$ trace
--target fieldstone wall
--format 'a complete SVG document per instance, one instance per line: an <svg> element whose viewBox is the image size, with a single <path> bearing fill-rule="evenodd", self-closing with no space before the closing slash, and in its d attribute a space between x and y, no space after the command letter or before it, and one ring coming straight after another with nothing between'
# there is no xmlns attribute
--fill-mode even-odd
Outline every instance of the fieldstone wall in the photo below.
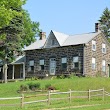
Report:
<svg viewBox="0 0 110 110"><path fill-rule="evenodd" d="M96 76L96 75L108 77L109 75L109 68L108 64L110 63L110 45L107 41L106 38L103 37L102 33L101 33L93 39L94 40L96 41L96 51L92 51L92 40L84 47L84 74L90 76ZM96 60L96 68L94 71L92 68L92 58L93 56ZM106 72L103 72L102 69L102 60L105 60L106 62ZM102 53L102 43L105 43L106 45L106 53Z"/></svg>
<svg viewBox="0 0 110 110"><path fill-rule="evenodd" d="M50 68L50 58L55 58L56 60L56 71L55 75L68 74L74 73L77 74L83 74L83 45L78 45L76 46L71 46L63 47L59 47L44 49L34 50L30 50L26 51L26 74L27 78L29 76L46 76L44 75L49 74ZM73 69L73 57L75 56L79 56L79 69ZM61 64L61 58L63 57L67 57L67 69L63 70L62 70L61 66L62 62ZM34 72L28 72L29 62L30 60L34 60ZM39 61L40 59L44 59L44 70L40 70L39 67Z"/></svg>

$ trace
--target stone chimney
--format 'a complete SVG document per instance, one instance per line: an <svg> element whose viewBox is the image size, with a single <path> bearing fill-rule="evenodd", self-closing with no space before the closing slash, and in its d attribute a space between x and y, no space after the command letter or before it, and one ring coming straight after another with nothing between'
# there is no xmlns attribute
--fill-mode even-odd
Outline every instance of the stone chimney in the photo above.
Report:
<svg viewBox="0 0 110 110"><path fill-rule="evenodd" d="M46 32L40 32L40 39L39 40L47 39L46 38Z"/></svg>
<svg viewBox="0 0 110 110"><path fill-rule="evenodd" d="M95 23L95 32L99 32L100 30L100 24L99 23Z"/></svg>

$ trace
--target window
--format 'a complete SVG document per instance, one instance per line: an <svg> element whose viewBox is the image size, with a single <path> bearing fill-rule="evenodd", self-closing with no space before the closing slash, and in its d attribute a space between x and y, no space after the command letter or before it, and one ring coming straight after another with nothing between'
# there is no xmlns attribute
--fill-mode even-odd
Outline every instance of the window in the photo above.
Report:
<svg viewBox="0 0 110 110"><path fill-rule="evenodd" d="M34 60L30 60L29 63L29 65L28 72L33 71L34 71Z"/></svg>
<svg viewBox="0 0 110 110"><path fill-rule="evenodd" d="M103 42L102 45L102 53L106 53L106 46Z"/></svg>
<svg viewBox="0 0 110 110"><path fill-rule="evenodd" d="M79 60L78 56L74 56L76 57L73 57L73 68L79 68Z"/></svg>
<svg viewBox="0 0 110 110"><path fill-rule="evenodd" d="M66 69L67 67L67 59L68 58L64 57L62 59L62 69Z"/></svg>
<svg viewBox="0 0 110 110"><path fill-rule="evenodd" d="M56 40L52 39L51 44L54 45L55 45L55 41Z"/></svg>
<svg viewBox="0 0 110 110"><path fill-rule="evenodd" d="M95 60L97 59L93 58L92 59L92 69L95 69L96 67L96 61Z"/></svg>
<svg viewBox="0 0 110 110"><path fill-rule="evenodd" d="M105 72L106 68L106 64L105 60L102 60L102 71Z"/></svg>
<svg viewBox="0 0 110 110"><path fill-rule="evenodd" d="M95 51L96 51L96 41L92 40L92 50Z"/></svg>
<svg viewBox="0 0 110 110"><path fill-rule="evenodd" d="M44 70L44 59L42 59L39 61L40 69L40 70Z"/></svg>

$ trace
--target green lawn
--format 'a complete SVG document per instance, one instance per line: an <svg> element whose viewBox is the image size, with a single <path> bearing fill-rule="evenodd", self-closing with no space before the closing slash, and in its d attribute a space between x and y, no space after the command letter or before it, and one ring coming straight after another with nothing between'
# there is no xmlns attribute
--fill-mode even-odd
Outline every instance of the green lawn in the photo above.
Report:
<svg viewBox="0 0 110 110"><path fill-rule="evenodd" d="M91 78L89 77L85 78L71 77L73 78L59 79L54 79L54 78L47 80L34 80L22 81L10 82L6 84L0 84L0 98L7 97L13 97L20 96L22 95L17 92L18 91L21 84L25 84L24 85L31 83L31 82L36 83L40 83L41 87L41 89L44 89L46 84L50 84L58 89L58 90L63 91L68 91L69 89L74 90L82 90L95 89L99 89L104 87L105 90L110 93L110 78L100 78L102 77ZM94 99L93 97L91 101L88 101L88 99L72 99L71 105L68 100L54 101L51 102L51 105L47 105L47 103L46 102L30 104L26 105L21 109L19 105L14 107L0 107L0 110L37 110L53 108L62 108L62 107L67 109L65 110L102 110L110 108L110 98L107 97L106 96L104 101L103 102L101 97L99 98L95 97ZM0 101L0 104L7 103L5 104L14 103L18 103L21 101L19 100L11 100L9 101ZM93 105L94 104L102 104L100 105L90 106L84 107L86 106L82 107L74 108L73 106L91 105ZM31 99L27 99L26 101L32 100L36 100L36 98ZM67 108L65 107L69 107L71 108ZM37 98L38 100L38 97Z"/></svg>

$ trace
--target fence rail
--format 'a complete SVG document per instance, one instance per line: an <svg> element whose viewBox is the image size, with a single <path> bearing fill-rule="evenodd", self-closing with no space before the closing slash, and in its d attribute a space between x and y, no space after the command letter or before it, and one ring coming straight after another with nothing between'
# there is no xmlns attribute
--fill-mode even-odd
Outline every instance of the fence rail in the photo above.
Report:
<svg viewBox="0 0 110 110"><path fill-rule="evenodd" d="M104 96L110 96L110 92L109 94L108 92L104 90L104 88L102 89L94 90L90 90L90 89L87 91L73 91L70 89L69 91L65 92L54 92L48 91L48 93L34 95L28 96L24 96L24 94L21 95L21 97L16 97L4 98L0 98L0 100L9 100L20 99L20 103L18 104L0 104L0 106L15 106L20 105L22 107L27 104L29 104L41 102L46 102L48 105L52 102L50 101L57 100L62 100L66 99L69 100L70 103L72 99L79 98L86 98L90 101L92 97L96 97L101 96L102 98L102 100L104 100ZM37 97L40 96L45 96L47 97L43 100L39 100L31 101L26 102L24 99ZM81 96L76 95L74 96L75 93L78 93L76 94L81 93L87 93L87 95L79 95ZM60 97L51 97L55 95L57 96L60 95ZM63 97L63 94L67 94L67 96L65 97Z"/></svg>

